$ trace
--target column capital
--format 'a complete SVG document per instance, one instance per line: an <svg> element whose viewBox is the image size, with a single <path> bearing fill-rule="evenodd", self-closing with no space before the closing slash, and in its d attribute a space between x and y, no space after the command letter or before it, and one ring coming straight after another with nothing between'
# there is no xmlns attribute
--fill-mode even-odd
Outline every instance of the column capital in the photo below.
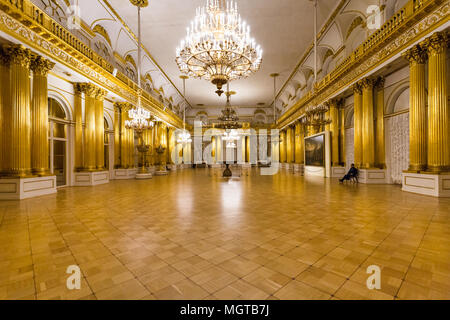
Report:
<svg viewBox="0 0 450 320"><path fill-rule="evenodd" d="M363 89L370 89L374 87L376 83L376 80L371 78L366 78L361 81L362 90Z"/></svg>
<svg viewBox="0 0 450 320"><path fill-rule="evenodd" d="M415 45L410 49L403 53L403 57L411 63L409 64L425 64L428 57L426 48L425 48L420 45Z"/></svg>
<svg viewBox="0 0 450 320"><path fill-rule="evenodd" d="M3 46L3 51L7 56L10 62L11 63L20 65L23 67L28 68L30 67L32 52L31 54L31 50L22 45L9 45L9 44Z"/></svg>
<svg viewBox="0 0 450 320"><path fill-rule="evenodd" d="M384 89L385 85L385 77L383 76L381 76L376 79L375 87L378 89Z"/></svg>
<svg viewBox="0 0 450 320"><path fill-rule="evenodd" d="M103 101L105 98L108 92L107 91L100 88L98 88L95 94L95 98L98 100Z"/></svg>
<svg viewBox="0 0 450 320"><path fill-rule="evenodd" d="M55 63L49 60L37 55L33 55L32 58L30 67L36 76L37 75L45 77L49 74L47 73L52 70L55 65Z"/></svg>
<svg viewBox="0 0 450 320"><path fill-rule="evenodd" d="M354 94L358 94L361 95L362 93L362 83L363 82L359 81L353 85L353 90Z"/></svg>
<svg viewBox="0 0 450 320"><path fill-rule="evenodd" d="M132 105L130 103L126 102L115 102L114 105L114 109L118 112L126 112L132 108Z"/></svg>
<svg viewBox="0 0 450 320"><path fill-rule="evenodd" d="M96 98L97 93L99 89L98 87L91 83L78 83L78 87L77 88L86 95L92 98Z"/></svg>
<svg viewBox="0 0 450 320"><path fill-rule="evenodd" d="M449 37L448 33L444 31L445 32L437 32L435 33L430 37L425 40L422 45L426 48L429 54L439 54L443 53L448 46L449 44Z"/></svg>

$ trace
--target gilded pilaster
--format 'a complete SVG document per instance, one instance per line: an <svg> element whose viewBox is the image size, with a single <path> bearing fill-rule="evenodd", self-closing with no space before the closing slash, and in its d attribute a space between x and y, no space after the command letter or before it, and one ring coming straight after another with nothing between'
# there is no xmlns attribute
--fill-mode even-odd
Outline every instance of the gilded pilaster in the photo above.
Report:
<svg viewBox="0 0 450 320"><path fill-rule="evenodd" d="M10 71L9 67L9 58L3 50L3 49L0 45L0 84L1 82L0 91L0 175L5 167L4 160L5 150L5 145L3 141L3 138L5 134L5 125L7 125L3 123L3 110L9 105L10 95L9 89L10 85L9 80Z"/></svg>
<svg viewBox="0 0 450 320"><path fill-rule="evenodd" d="M426 169L427 165L427 114L426 97L427 95L425 86L427 53L421 46L416 45L405 53L404 56L410 63L410 111L409 115L410 129L410 153L409 170L418 172Z"/></svg>
<svg viewBox="0 0 450 320"><path fill-rule="evenodd" d="M280 155L280 163L286 163L287 159L286 147L287 145L287 139L286 130L284 130L280 132L280 145L279 149Z"/></svg>
<svg viewBox="0 0 450 320"><path fill-rule="evenodd" d="M304 164L304 144L305 132L303 123L297 122L295 126L295 163L298 164Z"/></svg>
<svg viewBox="0 0 450 320"><path fill-rule="evenodd" d="M362 82L362 91L363 110L362 115L363 119L362 124L362 134L363 156L362 167L367 169L375 167L375 159L374 118L374 102L373 89L375 83L373 79L366 78Z"/></svg>
<svg viewBox="0 0 450 320"><path fill-rule="evenodd" d="M340 125L339 146L340 151L339 152L339 161L342 166L346 166L346 159L345 138L345 109L343 105L339 109Z"/></svg>
<svg viewBox="0 0 450 320"><path fill-rule="evenodd" d="M331 134L331 154L332 166L339 166L339 117L338 100L332 99L328 104L329 109L328 113L330 117L328 119L332 121L327 125L329 130Z"/></svg>
<svg viewBox="0 0 450 320"><path fill-rule="evenodd" d="M95 96L95 132L96 154L96 166L97 170L105 170L104 147L104 99L107 93L107 92L101 89L97 89Z"/></svg>
<svg viewBox="0 0 450 320"><path fill-rule="evenodd" d="M385 77L378 77L376 84L376 116L375 139L375 167L382 169L386 169L385 158L385 139L384 116L384 95Z"/></svg>
<svg viewBox="0 0 450 320"><path fill-rule="evenodd" d="M427 162L429 171L438 173L450 171L450 134L449 121L448 98L446 54L449 41L449 36L447 32L439 32L434 34L425 41L424 45L427 47L429 64L428 97L428 157Z"/></svg>
<svg viewBox="0 0 450 320"><path fill-rule="evenodd" d="M168 163L171 164L175 164L175 163L172 158L172 153L176 146L175 136L174 131L175 133L175 128L171 127L168 130Z"/></svg>
<svg viewBox="0 0 450 320"><path fill-rule="evenodd" d="M294 155L295 157L294 151L295 153L295 145L294 147L295 141L294 130L290 125L286 130L286 162L289 163L293 163L295 162Z"/></svg>
<svg viewBox="0 0 450 320"><path fill-rule="evenodd" d="M115 103L114 106L114 168L121 168L121 136L122 132L121 123L121 106L119 103Z"/></svg>
<svg viewBox="0 0 450 320"><path fill-rule="evenodd" d="M362 147L362 105L362 89L361 82L356 83L353 88L354 96L354 156L355 166L359 169L362 165L362 156L363 152Z"/></svg>
<svg viewBox="0 0 450 320"><path fill-rule="evenodd" d="M48 83L47 76L49 71L54 68L54 63L40 56L33 56L31 63L31 69L33 72L33 92L31 110L31 165L33 173L41 176L49 174L49 163L48 158L49 154L48 135L49 122L48 121Z"/></svg>
<svg viewBox="0 0 450 320"><path fill-rule="evenodd" d="M79 83L74 83L74 104L75 136L75 170L79 171L83 170L84 166L84 153L83 128L83 118L82 107L83 109L82 102L83 84Z"/></svg>
<svg viewBox="0 0 450 320"><path fill-rule="evenodd" d="M3 150L3 174L9 176L25 177L31 175L31 158L30 154L31 146L31 97L30 74L31 52L30 50L21 45L6 45L2 48L9 61L9 72L7 72L7 76L3 75L5 82L0 85L4 88L5 99L2 110L3 130L2 146Z"/></svg>
<svg viewBox="0 0 450 320"><path fill-rule="evenodd" d="M83 91L85 94L85 119L84 142L85 151L84 154L84 165L83 170L90 171L94 171L97 169L96 152L97 145L96 140L96 123L97 125L96 116L96 110L97 108L96 97L98 90L98 88L92 84L88 83L82 84Z"/></svg>

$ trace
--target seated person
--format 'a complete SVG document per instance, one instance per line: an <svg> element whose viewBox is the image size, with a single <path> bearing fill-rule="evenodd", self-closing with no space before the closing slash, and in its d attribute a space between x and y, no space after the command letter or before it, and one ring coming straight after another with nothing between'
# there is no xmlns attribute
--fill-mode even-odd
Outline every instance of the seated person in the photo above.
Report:
<svg viewBox="0 0 450 320"><path fill-rule="evenodd" d="M352 180L350 179L355 178L358 183L358 170L353 163L352 165L351 163L351 167L349 171L343 178L339 180L342 184L343 181Z"/></svg>

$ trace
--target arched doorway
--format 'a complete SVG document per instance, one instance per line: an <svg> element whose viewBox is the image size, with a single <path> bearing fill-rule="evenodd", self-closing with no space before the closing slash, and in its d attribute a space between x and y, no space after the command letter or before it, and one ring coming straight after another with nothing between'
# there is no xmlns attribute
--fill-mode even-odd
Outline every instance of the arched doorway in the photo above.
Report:
<svg viewBox="0 0 450 320"><path fill-rule="evenodd" d="M53 98L48 98L48 105L49 127L48 137L49 141L49 162L50 172L56 176L57 183L57 187L68 186L68 141L69 131L68 133L69 121L66 112L60 103Z"/></svg>

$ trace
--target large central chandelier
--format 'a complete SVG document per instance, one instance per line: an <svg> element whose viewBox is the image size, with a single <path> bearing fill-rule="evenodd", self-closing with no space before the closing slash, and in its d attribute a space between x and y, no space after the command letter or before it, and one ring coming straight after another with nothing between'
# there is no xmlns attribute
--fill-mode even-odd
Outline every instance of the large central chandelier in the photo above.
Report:
<svg viewBox="0 0 450 320"><path fill-rule="evenodd" d="M220 97L223 92L222 87L230 81L245 77L259 70L262 60L262 49L250 35L250 27L243 21L238 13L236 2L221 0L207 0L206 5L197 9L195 18L187 29L187 36L180 44L176 51L176 61L181 72L192 77L208 79L218 88L216 92Z"/></svg>

